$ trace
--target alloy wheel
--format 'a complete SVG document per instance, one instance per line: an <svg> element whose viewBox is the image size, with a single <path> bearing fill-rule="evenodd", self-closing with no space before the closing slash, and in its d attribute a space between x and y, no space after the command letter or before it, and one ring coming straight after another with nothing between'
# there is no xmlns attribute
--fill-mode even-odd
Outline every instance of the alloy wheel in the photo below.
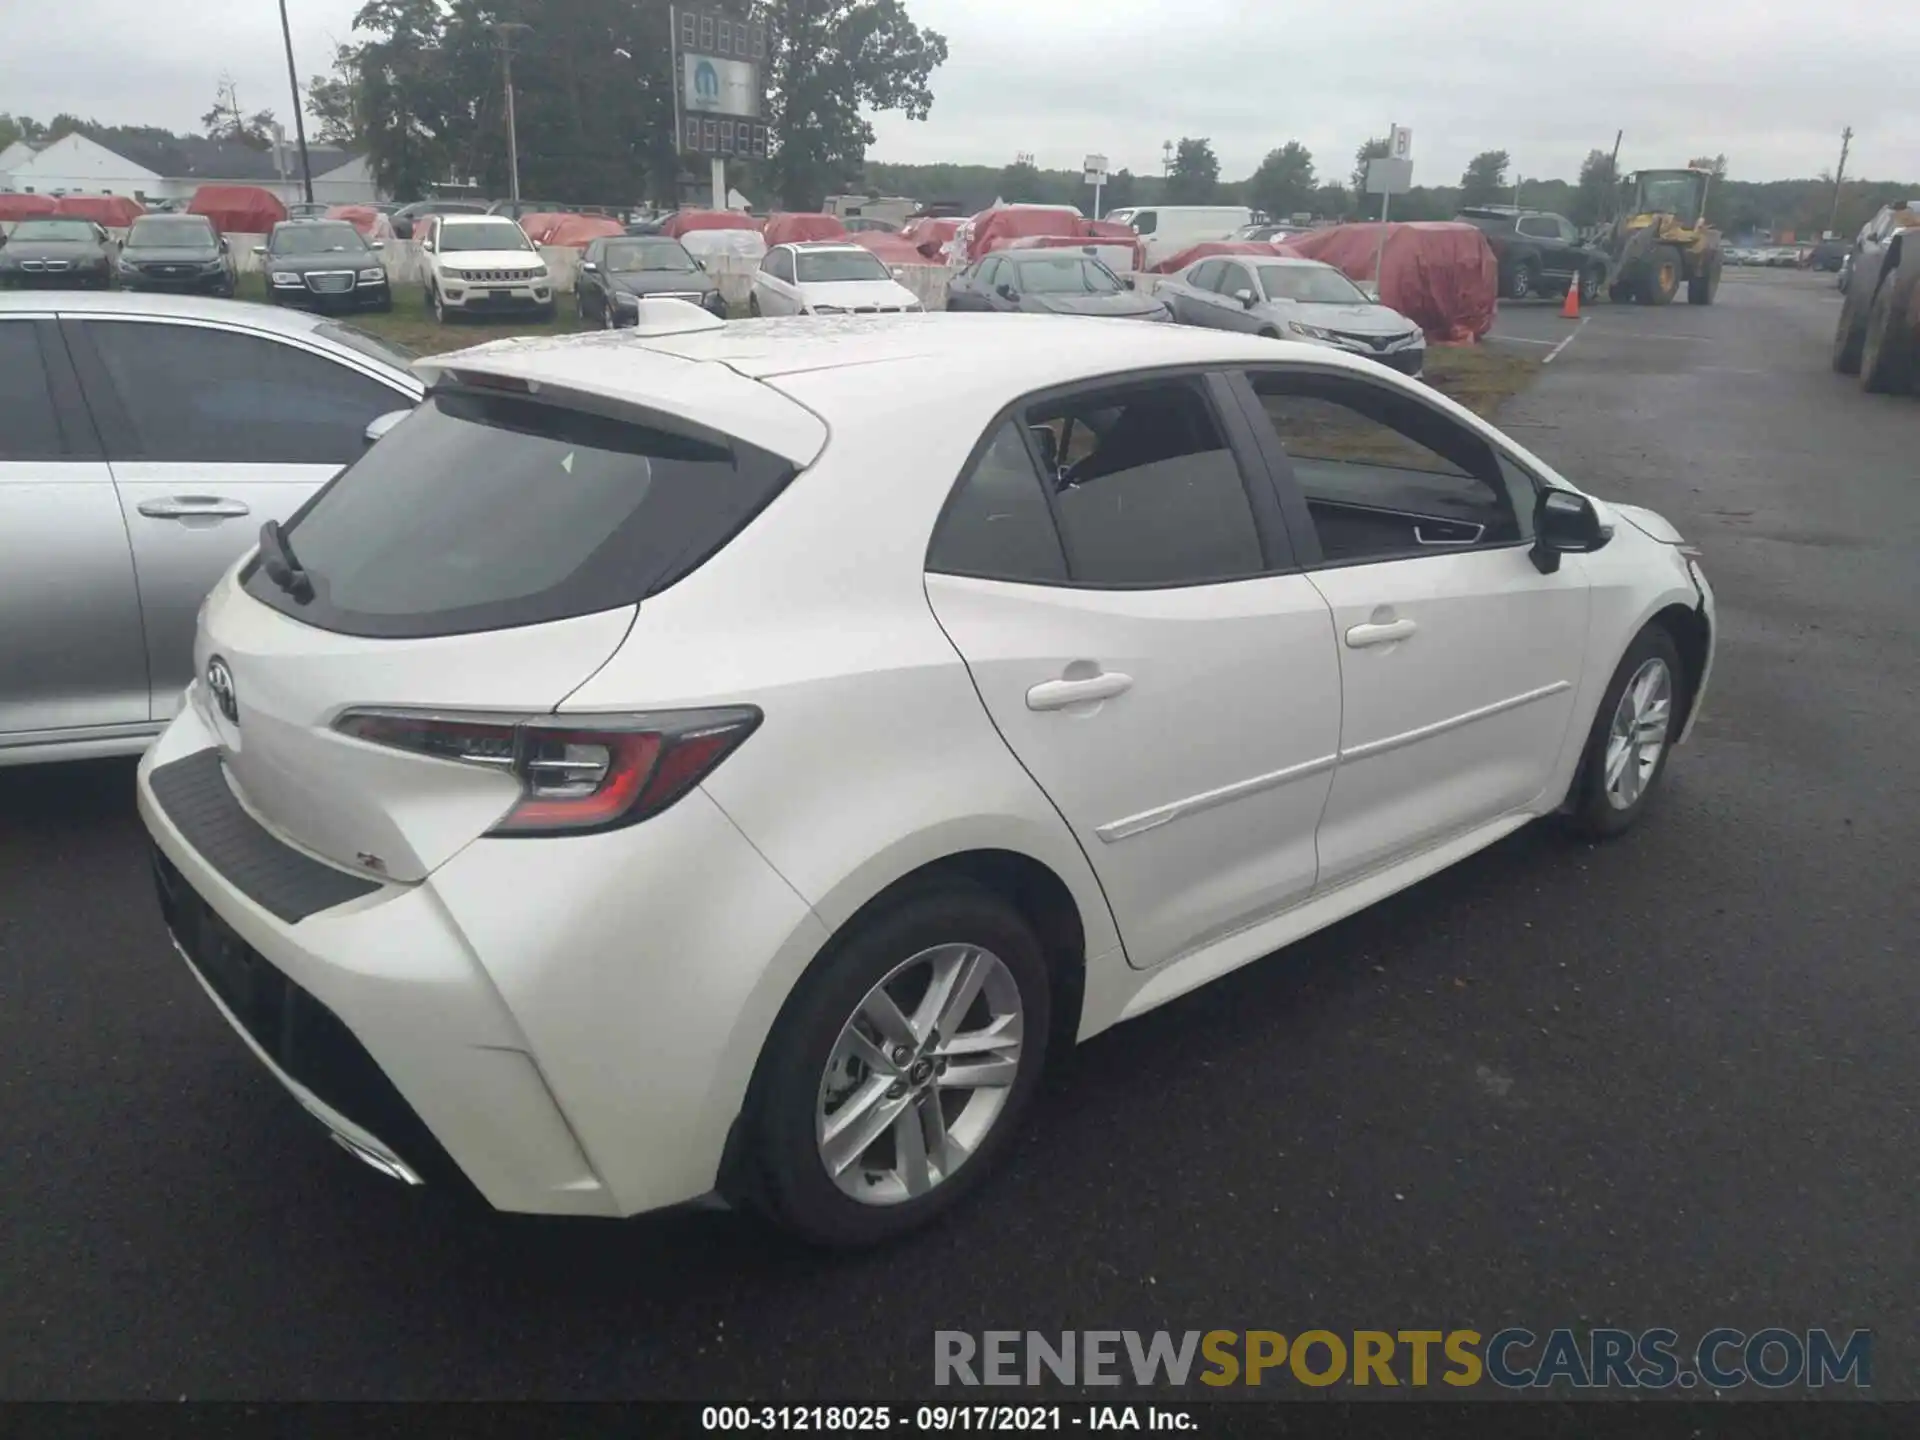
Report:
<svg viewBox="0 0 1920 1440"><path fill-rule="evenodd" d="M1021 1066L1024 1016L1019 987L1005 962L978 945L954 943L929 948L908 958L873 987L844 1025L832 1049L817 1092L815 1133L819 1159L839 1190L860 1203L884 1207L919 1197L949 1179L977 1150L1003 1114Z"/></svg>
<svg viewBox="0 0 1920 1440"><path fill-rule="evenodd" d="M1644 662L1624 689L1609 728L1604 775L1606 799L1615 810L1632 809L1646 792L1666 747L1672 715L1673 683L1667 662L1656 656Z"/></svg>

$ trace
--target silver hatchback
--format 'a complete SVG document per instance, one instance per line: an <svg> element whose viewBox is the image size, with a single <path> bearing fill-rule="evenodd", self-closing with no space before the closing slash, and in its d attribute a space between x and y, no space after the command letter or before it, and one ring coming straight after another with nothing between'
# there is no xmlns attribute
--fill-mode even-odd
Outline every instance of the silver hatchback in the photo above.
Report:
<svg viewBox="0 0 1920 1440"><path fill-rule="evenodd" d="M414 406L422 393L405 353L338 322L231 301L126 293L50 293L0 296L0 765L138 752L177 710L191 675L194 626L200 604L217 579L254 545L264 521L285 519L363 448L376 418Z"/></svg>

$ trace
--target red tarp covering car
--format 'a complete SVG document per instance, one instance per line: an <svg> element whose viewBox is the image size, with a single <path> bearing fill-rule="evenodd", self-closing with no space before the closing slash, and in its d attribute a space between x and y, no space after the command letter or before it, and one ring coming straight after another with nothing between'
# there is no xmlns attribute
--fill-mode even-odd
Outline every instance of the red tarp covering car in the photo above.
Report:
<svg viewBox="0 0 1920 1440"><path fill-rule="evenodd" d="M995 241L1034 236L1078 236L1087 221L1077 211L1067 207L1007 206L983 211L972 218L966 258L969 263L991 252Z"/></svg>
<svg viewBox="0 0 1920 1440"><path fill-rule="evenodd" d="M776 212L767 218L762 232L769 248L777 245L812 241L841 240L848 238L848 232L839 218L820 212Z"/></svg>
<svg viewBox="0 0 1920 1440"><path fill-rule="evenodd" d="M1289 252L1268 242L1252 241L1203 241L1189 247L1154 266L1153 273L1172 274L1199 260L1220 255L1274 256Z"/></svg>
<svg viewBox="0 0 1920 1440"><path fill-rule="evenodd" d="M569 217L563 212L529 212L521 216L518 223L531 241L537 245L546 242L548 237L562 220Z"/></svg>
<svg viewBox="0 0 1920 1440"><path fill-rule="evenodd" d="M534 243L583 249L594 239L625 234L625 227L619 222L604 216L574 214L560 217L547 231L544 239L536 238Z"/></svg>
<svg viewBox="0 0 1920 1440"><path fill-rule="evenodd" d="M869 250L890 267L921 266L940 263L936 260L931 260L903 235L885 232L857 232L850 236L851 242Z"/></svg>
<svg viewBox="0 0 1920 1440"><path fill-rule="evenodd" d="M207 216L220 233L263 234L288 217L284 204L270 191L254 186L203 185L198 188L188 206L186 213Z"/></svg>
<svg viewBox="0 0 1920 1440"><path fill-rule="evenodd" d="M942 263L942 250L955 236L963 222L960 217L928 216L908 220L899 233L912 243L925 259L934 263Z"/></svg>
<svg viewBox="0 0 1920 1440"><path fill-rule="evenodd" d="M72 195L58 198L57 214L87 219L106 228L125 228L146 213L145 207L130 197L111 195L92 196Z"/></svg>
<svg viewBox="0 0 1920 1440"><path fill-rule="evenodd" d="M344 204L330 207L326 212L325 218L332 220L341 220L351 224L365 239L382 241L392 238L392 228L388 216L370 206Z"/></svg>
<svg viewBox="0 0 1920 1440"><path fill-rule="evenodd" d="M1498 264L1483 233L1473 225L1456 222L1386 223L1386 244L1380 263L1380 301L1421 325L1431 343L1469 345L1485 335L1493 325L1498 291ZM1356 282L1372 282L1383 227L1378 222L1335 226L1289 237L1282 251L1332 264Z"/></svg>
<svg viewBox="0 0 1920 1440"><path fill-rule="evenodd" d="M995 250L1070 249L1088 253L1118 273L1124 274L1140 269L1141 247L1138 238L1129 230L1123 230L1123 236L1039 236L1021 237L995 244Z"/></svg>
<svg viewBox="0 0 1920 1440"><path fill-rule="evenodd" d="M661 228L661 233L677 239L693 231L706 230L749 230L758 233L763 230L764 222L742 212L702 210L680 210L669 218Z"/></svg>
<svg viewBox="0 0 1920 1440"><path fill-rule="evenodd" d="M57 213L57 205L51 197L29 194L10 194L0 194L0 222L9 222Z"/></svg>

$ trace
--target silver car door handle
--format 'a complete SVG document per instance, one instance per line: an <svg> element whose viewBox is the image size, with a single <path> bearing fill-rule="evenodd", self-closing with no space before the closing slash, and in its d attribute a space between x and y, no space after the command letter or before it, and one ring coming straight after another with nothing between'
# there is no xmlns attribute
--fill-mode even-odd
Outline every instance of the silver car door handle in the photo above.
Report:
<svg viewBox="0 0 1920 1440"><path fill-rule="evenodd" d="M1118 672L1107 672L1085 679L1048 681L1032 686L1025 695L1028 709L1039 711L1058 710L1072 705L1102 701L1119 695L1130 689L1133 681L1131 676Z"/></svg>
<svg viewBox="0 0 1920 1440"><path fill-rule="evenodd" d="M1412 636L1417 630L1417 623L1410 619L1399 619L1390 622L1380 623L1365 623L1348 628L1345 635L1346 644L1352 648L1362 648L1395 642Z"/></svg>
<svg viewBox="0 0 1920 1440"><path fill-rule="evenodd" d="M210 518L237 518L249 515L249 507L241 501L211 496L184 495L140 502L137 508L142 515L152 518L167 519Z"/></svg>

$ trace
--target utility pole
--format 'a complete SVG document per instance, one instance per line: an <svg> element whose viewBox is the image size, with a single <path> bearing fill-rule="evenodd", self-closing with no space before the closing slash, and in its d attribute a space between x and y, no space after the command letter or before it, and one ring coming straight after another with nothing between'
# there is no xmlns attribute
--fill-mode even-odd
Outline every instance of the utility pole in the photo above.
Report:
<svg viewBox="0 0 1920 1440"><path fill-rule="evenodd" d="M513 56L512 36L517 33L530 32L532 27L520 22L496 22L493 27L498 38L503 60L505 106L509 159L510 200L514 208L514 219L519 220L520 188L519 184L514 86L512 78L511 61Z"/></svg>
<svg viewBox="0 0 1920 1440"><path fill-rule="evenodd" d="M1844 176L1850 145L1854 133L1849 125L1843 131L1841 152L1835 175L1835 185L1833 205L1828 230L1833 231L1837 226Z"/></svg>
<svg viewBox="0 0 1920 1440"><path fill-rule="evenodd" d="M304 200L311 204L314 199L310 166L303 119L301 95L291 41L289 20L285 0L279 0L279 10L292 97L294 121L300 160Z"/></svg>

